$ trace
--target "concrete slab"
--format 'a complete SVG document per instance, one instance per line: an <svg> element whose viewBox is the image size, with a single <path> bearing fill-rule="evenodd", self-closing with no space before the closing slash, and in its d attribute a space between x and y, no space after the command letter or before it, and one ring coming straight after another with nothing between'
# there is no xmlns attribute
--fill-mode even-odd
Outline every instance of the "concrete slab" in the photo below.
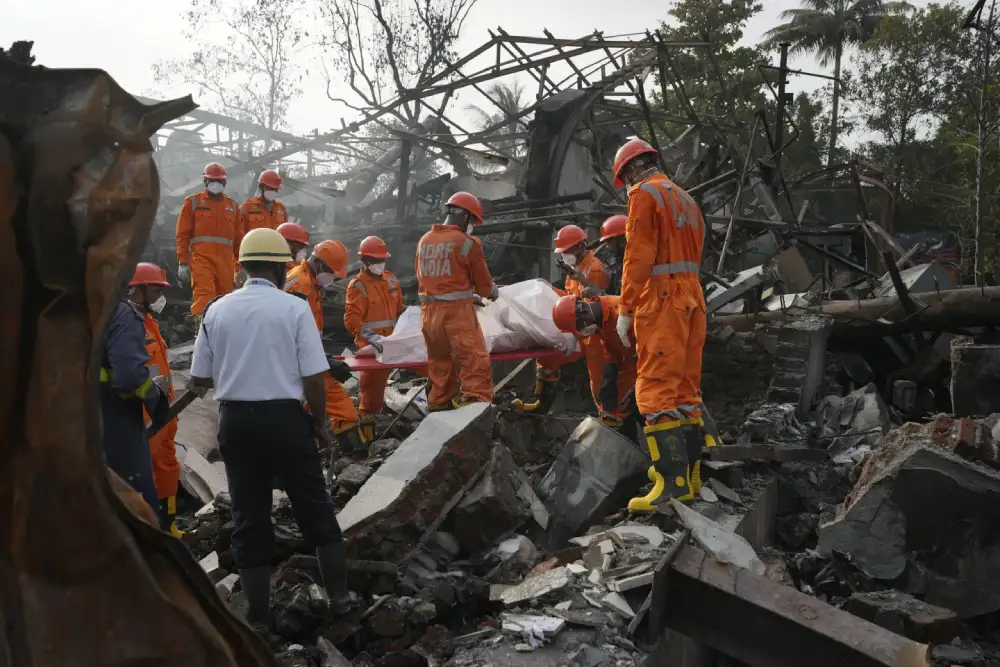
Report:
<svg viewBox="0 0 1000 667"><path fill-rule="evenodd" d="M353 556L378 560L395 560L404 556L447 514L478 477L490 455L492 428L496 415L488 404L477 403L456 410L429 414L338 514L338 521L348 541L348 550Z"/></svg>
<svg viewBox="0 0 1000 667"><path fill-rule="evenodd" d="M179 452L183 446L178 444L178 457L181 461L180 482L186 491L197 497L204 503L208 503L214 500L219 493L228 491L228 479L223 461L209 463L196 448L186 448L182 457Z"/></svg>
<svg viewBox="0 0 1000 667"><path fill-rule="evenodd" d="M178 417L178 430L175 439L176 443L190 449L198 451L202 457L208 458L210 453L218 448L219 405L214 396L214 390L210 390L204 398L196 400L185 409ZM188 371L172 370L172 378L176 394L182 392L187 385L189 380Z"/></svg>

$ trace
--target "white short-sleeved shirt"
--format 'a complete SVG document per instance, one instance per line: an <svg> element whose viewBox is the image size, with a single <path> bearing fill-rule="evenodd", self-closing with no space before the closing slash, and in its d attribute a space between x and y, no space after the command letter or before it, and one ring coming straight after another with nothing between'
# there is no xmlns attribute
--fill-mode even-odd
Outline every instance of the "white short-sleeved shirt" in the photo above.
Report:
<svg viewBox="0 0 1000 667"><path fill-rule="evenodd" d="M302 378L328 371L329 365L314 318L306 301L283 291L266 280L257 278L247 281L244 287L213 302L207 313L196 337L191 370L191 376L214 379L215 399L232 401L305 400Z"/></svg>

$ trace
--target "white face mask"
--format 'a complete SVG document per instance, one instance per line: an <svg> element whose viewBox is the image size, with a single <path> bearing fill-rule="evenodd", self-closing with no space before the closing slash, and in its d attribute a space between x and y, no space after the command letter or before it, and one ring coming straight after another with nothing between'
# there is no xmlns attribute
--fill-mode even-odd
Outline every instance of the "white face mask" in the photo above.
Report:
<svg viewBox="0 0 1000 667"><path fill-rule="evenodd" d="M592 335L598 331L598 327L595 325L590 325L580 330L580 335L584 336L588 336Z"/></svg>
<svg viewBox="0 0 1000 667"><path fill-rule="evenodd" d="M471 235L473 234L473 231L475 227L474 223L468 223L466 226L466 234Z"/></svg>
<svg viewBox="0 0 1000 667"><path fill-rule="evenodd" d="M324 272L317 274L316 279L320 287L325 290L330 289L337 280L336 274Z"/></svg>
<svg viewBox="0 0 1000 667"><path fill-rule="evenodd" d="M367 270L373 274L377 276L381 276L385 270L386 264L384 261L379 263L373 264L367 266Z"/></svg>
<svg viewBox="0 0 1000 667"><path fill-rule="evenodd" d="M161 313L165 306L167 302L166 296L162 295L151 303L149 305L150 310L156 313Z"/></svg>
<svg viewBox="0 0 1000 667"><path fill-rule="evenodd" d="M302 249L296 254L295 259L296 263L300 263L306 259L308 255L306 249Z"/></svg>
<svg viewBox="0 0 1000 667"><path fill-rule="evenodd" d="M271 202L275 200L277 195L277 191L271 190L265 190L263 193L263 197L266 201Z"/></svg>
<svg viewBox="0 0 1000 667"><path fill-rule="evenodd" d="M563 262L566 266L573 267L576 263L576 258L573 254L567 253L562 253L561 258Z"/></svg>
<svg viewBox="0 0 1000 667"><path fill-rule="evenodd" d="M222 193L225 187L222 183L218 182L211 182L207 184L206 188L209 193L216 195Z"/></svg>

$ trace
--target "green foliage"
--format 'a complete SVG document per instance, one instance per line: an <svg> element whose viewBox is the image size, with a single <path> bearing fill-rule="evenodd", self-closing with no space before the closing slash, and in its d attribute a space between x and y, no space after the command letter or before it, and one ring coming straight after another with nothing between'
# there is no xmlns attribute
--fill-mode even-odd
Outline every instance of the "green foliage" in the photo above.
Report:
<svg viewBox="0 0 1000 667"><path fill-rule="evenodd" d="M680 0L669 9L673 25L664 23L661 30L665 38L672 41L711 41L721 79L717 74L707 50L703 48L671 49L669 53L685 91L698 115L713 118L728 124L735 120L738 125L749 127L752 123L755 112L766 103L765 90L757 67L767 60L762 47L740 45L747 21L762 10L762 4L757 0ZM654 95L655 102L671 114L687 116L688 112L679 96L668 86L665 100L661 94ZM677 135L683 128L671 127L668 134Z"/></svg>

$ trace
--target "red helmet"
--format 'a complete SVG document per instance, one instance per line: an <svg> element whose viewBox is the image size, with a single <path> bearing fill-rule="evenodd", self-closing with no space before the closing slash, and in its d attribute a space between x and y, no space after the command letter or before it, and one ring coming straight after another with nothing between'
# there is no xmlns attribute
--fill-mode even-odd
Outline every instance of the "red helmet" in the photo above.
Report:
<svg viewBox="0 0 1000 667"><path fill-rule="evenodd" d="M457 192L446 201L446 206L454 206L462 209L473 215L477 221L474 224L478 225L483 223L483 209L479 200L473 195L467 192Z"/></svg>
<svg viewBox="0 0 1000 667"><path fill-rule="evenodd" d="M346 277L348 261L348 252L345 246L338 240L325 240L316 245L313 249L313 254L326 263L335 274L340 278Z"/></svg>
<svg viewBox="0 0 1000 667"><path fill-rule="evenodd" d="M558 232L555 239L555 253L564 253L574 246L585 241L586 241L586 232L577 225L572 224L562 227Z"/></svg>
<svg viewBox="0 0 1000 667"><path fill-rule="evenodd" d="M384 241L380 238L376 236L369 236L362 240L359 246L358 255L381 259L387 259L391 256Z"/></svg>
<svg viewBox="0 0 1000 667"><path fill-rule="evenodd" d="M625 235L626 231L627 216L619 214L609 217L601 226L601 242Z"/></svg>
<svg viewBox="0 0 1000 667"><path fill-rule="evenodd" d="M167 280L166 272L155 264L146 262L139 262L128 286L156 285L169 288L170 284Z"/></svg>
<svg viewBox="0 0 1000 667"><path fill-rule="evenodd" d="M639 138L633 138L622 146L617 152L615 156L612 169L614 177L613 185L620 187L624 187L625 183L621 178L621 173L626 165L639 156L646 154L652 154L656 155L657 151L647 142Z"/></svg>
<svg viewBox="0 0 1000 667"><path fill-rule="evenodd" d="M264 170L259 177L259 184L263 185L266 187L276 190L280 189L282 185L282 179L276 170Z"/></svg>
<svg viewBox="0 0 1000 667"><path fill-rule="evenodd" d="M304 227L297 223L293 222L285 222L278 226L276 231L284 237L286 241L304 244L308 244L310 240L310 234Z"/></svg>
<svg viewBox="0 0 1000 667"><path fill-rule="evenodd" d="M203 178L213 180L226 180L226 170L221 164L213 162L206 166L203 173Z"/></svg>
<svg viewBox="0 0 1000 667"><path fill-rule="evenodd" d="M552 310L552 320L560 331L568 333L577 333L576 308L577 298L575 295L569 294L558 299Z"/></svg>

